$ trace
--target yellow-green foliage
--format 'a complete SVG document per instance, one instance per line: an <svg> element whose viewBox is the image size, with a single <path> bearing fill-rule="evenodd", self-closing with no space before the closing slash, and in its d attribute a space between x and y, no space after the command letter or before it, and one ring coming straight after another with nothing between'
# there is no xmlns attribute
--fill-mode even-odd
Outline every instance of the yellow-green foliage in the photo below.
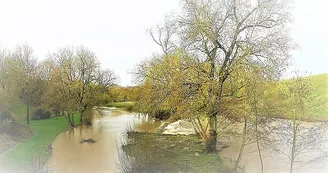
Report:
<svg viewBox="0 0 328 173"><path fill-rule="evenodd" d="M139 86L130 86L126 87L118 86L114 86L110 88L109 87L107 94L108 98L107 99L108 101L119 102L135 101L137 100L137 96L140 91L139 92L140 88Z"/></svg>
<svg viewBox="0 0 328 173"><path fill-rule="evenodd" d="M293 92L298 94L303 95L302 97L304 106L302 106L303 116L301 112L295 110L297 114L297 118L308 121L328 121L328 107L327 103L328 99L328 74L321 74L319 75L315 75L304 77L300 77L302 78L296 80L292 79L285 80L280 82L279 85L280 90L287 90L288 87L285 85L288 85L297 90ZM291 97L296 97L295 95L291 95L285 100L290 102ZM292 118L293 116L285 114L286 115L280 115L286 118ZM288 108L290 113L292 112L292 108ZM294 82L294 87L290 85ZM295 86L295 82L298 83Z"/></svg>
<svg viewBox="0 0 328 173"><path fill-rule="evenodd" d="M324 120L328 120L328 103L327 105L328 99L328 73L325 74L315 75L314 75L306 77L304 78L309 80L311 84L315 87L315 91L314 94L318 96L318 97L323 103L321 111L318 112L321 114L318 118L323 118Z"/></svg>
<svg viewBox="0 0 328 173"><path fill-rule="evenodd" d="M112 103L108 103L107 106L109 107L113 107L120 108L128 110L133 110L135 103L136 102L110 102Z"/></svg>
<svg viewBox="0 0 328 173"><path fill-rule="evenodd" d="M316 92L314 93L320 95L320 97L323 97L328 99L328 73L325 74L315 75L314 75L306 77L303 78L310 80L309 81L315 86Z"/></svg>

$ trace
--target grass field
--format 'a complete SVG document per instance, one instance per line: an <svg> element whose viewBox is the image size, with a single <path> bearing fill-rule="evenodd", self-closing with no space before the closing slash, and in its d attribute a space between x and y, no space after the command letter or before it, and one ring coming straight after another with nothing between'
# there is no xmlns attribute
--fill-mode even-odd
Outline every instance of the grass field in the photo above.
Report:
<svg viewBox="0 0 328 173"><path fill-rule="evenodd" d="M50 153L47 152L47 146L53 142L58 134L67 130L69 126L68 125L65 119L62 115L61 117L54 117L49 119L41 120L30 120L30 127L35 131L35 135L23 142L17 145L0 156L0 165L5 165L8 171L13 172L18 172L23 169L25 169L30 163L36 159L47 160ZM75 120L78 120L78 116L77 114L73 116L75 116Z"/></svg>
<svg viewBox="0 0 328 173"><path fill-rule="evenodd" d="M135 103L136 102L112 102L106 105L109 107L113 107L120 108L128 110L133 110Z"/></svg>
<svg viewBox="0 0 328 173"><path fill-rule="evenodd" d="M312 118L314 118L318 120L323 120L328 121L328 103L327 105L328 97L328 74L319 74L321 75L316 75L305 77L306 80L307 78L310 82L314 86L316 90L314 94L317 95L320 100L324 102L320 105L320 110L312 115L316 116Z"/></svg>
<svg viewBox="0 0 328 173"><path fill-rule="evenodd" d="M123 146L123 150L131 157L134 158L131 166L131 172L193 172L197 173L218 172L230 172L231 165L226 162L217 154L209 154L205 153L203 145L198 136L194 135L170 135L151 133L129 132L128 135L128 141L127 145ZM120 161L122 165L129 164L129 159L125 160L127 158L121 157ZM124 173L126 167L122 166L119 171Z"/></svg>
<svg viewBox="0 0 328 173"><path fill-rule="evenodd" d="M316 105L311 107L309 106L306 107L306 111L305 115L300 117L301 120L306 121L328 121L328 74L320 74L318 75L314 75L303 77L305 83L309 83L311 87L311 88L315 89L313 93L314 98L313 96L312 100L310 100L311 104ZM288 115L268 115L278 118L289 119L293 119L293 117L289 117ZM290 81L289 79L287 79L279 82L283 83L289 83Z"/></svg>

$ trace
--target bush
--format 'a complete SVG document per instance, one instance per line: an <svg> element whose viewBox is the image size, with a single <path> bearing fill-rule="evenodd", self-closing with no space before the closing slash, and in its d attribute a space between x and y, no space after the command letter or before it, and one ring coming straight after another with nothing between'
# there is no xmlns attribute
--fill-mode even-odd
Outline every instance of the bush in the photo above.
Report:
<svg viewBox="0 0 328 173"><path fill-rule="evenodd" d="M34 120L39 119L46 119L51 117L51 112L44 109L37 109L32 116L33 121Z"/></svg>
<svg viewBox="0 0 328 173"><path fill-rule="evenodd" d="M10 129L12 125L15 120L13 115L9 112L7 111L3 111L5 112L0 112L0 133L3 132L4 132L9 129Z"/></svg>
<svg viewBox="0 0 328 173"><path fill-rule="evenodd" d="M60 106L53 106L51 109L54 114L54 116L61 116L62 114L62 112L60 108L58 107Z"/></svg>
<svg viewBox="0 0 328 173"><path fill-rule="evenodd" d="M155 118L156 119L161 120L165 120L170 118L171 114L171 112L163 110L158 110L160 111L156 111L153 115Z"/></svg>

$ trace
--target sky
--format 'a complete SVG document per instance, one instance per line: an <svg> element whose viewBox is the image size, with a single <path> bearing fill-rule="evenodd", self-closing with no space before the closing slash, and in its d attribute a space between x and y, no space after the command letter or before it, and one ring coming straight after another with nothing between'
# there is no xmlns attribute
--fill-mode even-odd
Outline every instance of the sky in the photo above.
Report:
<svg viewBox="0 0 328 173"><path fill-rule="evenodd" d="M76 45L83 45L95 52L101 63L103 68L107 68L111 69L120 77L119 84L124 86L133 85L131 73L136 65L144 59L150 57L154 52L158 52L160 49L152 40L146 30L164 22L163 21L166 15L179 10L179 0L67 0L0 0L0 46L12 49L18 44L28 43L34 50L36 56L40 59L44 59L49 52L53 52L62 47ZM326 20L328 13L327 7L328 1L324 0L294 0L294 8L292 12L294 16L294 20L292 25L291 34L295 41L299 46L299 48L291 53L294 59L291 69L305 71L311 74L328 73L328 20Z"/></svg>

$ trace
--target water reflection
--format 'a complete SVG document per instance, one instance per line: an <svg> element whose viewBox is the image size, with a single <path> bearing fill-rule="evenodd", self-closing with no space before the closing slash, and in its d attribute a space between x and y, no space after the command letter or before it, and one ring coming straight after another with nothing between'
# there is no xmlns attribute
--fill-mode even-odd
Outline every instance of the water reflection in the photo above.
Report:
<svg viewBox="0 0 328 173"><path fill-rule="evenodd" d="M155 121L150 117L146 115L129 112L123 110L103 108L100 112L92 114L93 124L92 126L83 125L76 128L72 131L68 131L59 135L53 145L54 149L50 162L51 166L55 172L122 172L131 170L133 166L139 170L144 170L147 168L149 173L150 171L163 169L155 166L165 163L164 168L173 172L178 172L172 169L173 167L167 163L173 160L182 160L187 158L180 156L190 156L193 160L186 159L186 164L180 164L179 170L187 170L187 172L196 172L193 167L187 165L194 165L198 163L205 164L209 163L203 161L203 157L195 156L195 153L199 154L202 150L192 150L190 146L196 146L196 138L193 143L187 143L194 139L183 139L178 136L170 143L165 147L162 142L168 140L163 138L157 137L151 140L153 145L149 145L142 137L143 142L140 148L134 147L127 151L128 155L122 150L122 145L127 143L125 132L130 129L145 132L155 132L163 122ZM328 149L327 141L321 145L320 152L314 150L306 155L299 156L299 160L310 160L320 156L324 156L318 161L302 165L295 167L295 172L328 172ZM271 149L263 148L262 151L264 163L264 172L288 172L289 159L284 155L273 153ZM256 150L256 144L246 145L241 165L245 167L246 172L256 173L260 171L260 164ZM230 158L236 159L240 146L240 139L237 137L232 139L229 147L221 151L220 155ZM88 143L79 143L83 139L89 139L91 138L98 142L92 144ZM319 125L313 123L302 123L307 127L314 127ZM207 158L213 161L212 166L220 162L214 158ZM179 154L170 153L168 149L174 148ZM210 172L207 170L198 170L198 172ZM278 124L289 123L284 120ZM279 135L275 136L270 139L276 139ZM154 159L155 154L160 159ZM323 137L327 139L327 132ZM286 154L290 150L286 148ZM210 166L206 164L206 169ZM138 157L129 157L133 155ZM317 134L315 137L320 138ZM148 166L144 164L148 162Z"/></svg>
<svg viewBox="0 0 328 173"><path fill-rule="evenodd" d="M328 172L328 147L327 123L301 122L298 128L296 144L296 151L299 151L294 164L294 172L301 173L307 173ZM276 130L273 130L266 140L270 140L271 144L269 145L262 142L261 149L264 165L264 172L269 173L284 173L289 172L291 147L292 137L292 122L288 120L276 119L272 123ZM243 156L240 164L244 167L246 172L253 173L260 173L260 162L256 143L251 143L245 147ZM219 155L236 160L241 144L241 136L237 136L232 138L231 142L229 147L221 151Z"/></svg>
<svg viewBox="0 0 328 173"><path fill-rule="evenodd" d="M155 121L145 115L128 112L123 110L103 108L100 113L93 115L93 121L92 126L83 125L75 128L74 130L68 131L58 135L53 145L54 150L53 150L52 155L49 161L51 166L55 172L114 172L116 171L119 155L122 155L121 144L125 143L124 134L128 128L132 128L138 130L146 132L155 132L162 122ZM80 143L81 140L90 138L98 142L95 143Z"/></svg>

